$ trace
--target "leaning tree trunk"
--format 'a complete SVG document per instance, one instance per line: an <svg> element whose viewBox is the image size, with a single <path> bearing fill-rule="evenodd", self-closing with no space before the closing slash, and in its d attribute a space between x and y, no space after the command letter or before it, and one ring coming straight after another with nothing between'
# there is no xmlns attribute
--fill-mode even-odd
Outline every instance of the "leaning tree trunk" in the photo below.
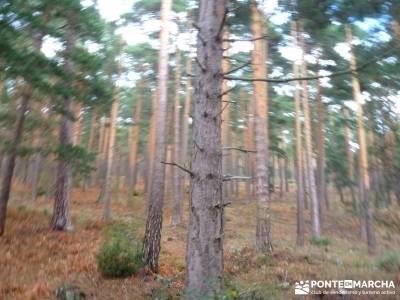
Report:
<svg viewBox="0 0 400 300"><path fill-rule="evenodd" d="M155 135L155 149L150 190L148 194L148 199L149 207L146 226L143 249L144 260L153 272L158 272L158 261L160 249L162 222L162 216L164 200L165 168L162 163L165 159L166 153L166 120L167 100L168 66L168 51L169 23L172 0L163 0L161 6L161 21L160 44L159 56L158 77L157 90L158 94L157 105Z"/></svg>
<svg viewBox="0 0 400 300"><path fill-rule="evenodd" d="M72 183L72 168L66 154L73 145L73 129L72 122L70 118L72 106L70 96L64 95L62 99L61 108L64 113L61 118L61 122L59 132L59 143L60 150L57 168L56 189L51 226L52 230L66 230L68 231L73 229L70 218L69 205ZM72 51L75 44L75 38L72 26L69 22L66 26L67 36L66 56L68 56ZM65 58L64 69L67 74L72 74L72 64L69 58ZM67 82L66 88L71 88L71 82Z"/></svg>
<svg viewBox="0 0 400 300"><path fill-rule="evenodd" d="M24 89L17 119L13 135L10 149L5 164L5 171L3 175L1 190L0 195L0 236L4 234L6 217L7 207L8 202L10 194L12 181L15 165L17 154L18 147L22 139L24 125L26 112L28 108L28 103L30 99L31 93L31 89L28 83L25 83Z"/></svg>
<svg viewBox="0 0 400 300"><path fill-rule="evenodd" d="M355 70L352 75L353 97L356 104L357 122L359 149L359 163L360 185L360 202L362 210L361 214L362 216L362 228L364 225L367 239L368 253L374 253L376 249L376 242L373 223L373 215L372 208L369 204L369 192L370 186L368 170L367 148L363 117L363 109L361 99L361 92L357 72ZM346 36L347 42L352 50L352 31L350 26L346 23ZM351 49L350 54L350 64L352 71L357 69L356 57Z"/></svg>
<svg viewBox="0 0 400 300"><path fill-rule="evenodd" d="M300 85L298 81L295 81L294 84L295 88L294 92L295 120L295 141L296 181L297 188L296 192L297 210L296 214L297 226L296 244L299 246L304 246L304 233L305 229L304 222L304 196L303 173L303 167L302 160L303 156L302 149L302 137L301 114ZM292 22L292 35L294 47L297 47L298 33L297 26L297 22ZM295 77L298 77L299 73L298 67L294 61L293 64L293 72Z"/></svg>
<svg viewBox="0 0 400 300"><path fill-rule="evenodd" d="M180 149L181 145L180 114L180 54L178 46L176 49L175 64L175 90L174 115L173 152L172 154L174 163L181 164L181 153ZM174 202L173 206L172 225L175 226L182 224L183 212L183 176L181 173L182 171L176 168L172 168L173 186L173 194Z"/></svg>
<svg viewBox="0 0 400 300"><path fill-rule="evenodd" d="M140 138L141 122L141 118L143 98L144 88L144 81L142 78L139 82L136 104L134 119L135 124L131 130L130 139L130 151L129 155L130 171L130 187L133 192L136 186L137 180L137 158L139 142Z"/></svg>
<svg viewBox="0 0 400 300"><path fill-rule="evenodd" d="M11 147L5 161L5 170L3 175L1 188L0 195L0 236L3 235L5 227L6 215L8 202L10 195L12 182L15 166L17 155L18 147L22 139L23 132L24 128L25 119L25 115L28 109L28 104L30 100L31 96L31 88L29 84L25 82L20 106L11 143L10 142ZM41 49L43 41L43 35L38 35L35 41L35 51L38 55ZM4 87L2 86L1 91Z"/></svg>
<svg viewBox="0 0 400 300"><path fill-rule="evenodd" d="M308 89L308 80L302 80L303 90L303 106L304 116L305 138L306 147L305 151L308 183L311 201L311 212L312 234L313 238L319 238L321 235L320 221L319 208L319 203L316 189L316 185L314 172L312 164L312 152L313 154L312 143L311 120L310 111ZM300 39L303 56L302 63L302 76L305 77L307 76L307 65L304 56L306 51L305 46L303 30L301 30L302 34Z"/></svg>
<svg viewBox="0 0 400 300"><path fill-rule="evenodd" d="M256 156L256 197L257 201L256 230L256 246L259 251L272 251L270 215L270 202L268 184L268 101L268 88L267 83L254 81L253 84L253 96L255 116L255 132ZM265 39L259 39L264 33L265 26L263 26L260 12L257 6L257 2L254 0L251 2L252 22L252 33L255 40L252 55L252 60L253 76L256 78L267 78L267 67L266 63L267 55L267 44Z"/></svg>
<svg viewBox="0 0 400 300"><path fill-rule="evenodd" d="M104 205L103 216L104 221L107 222L110 220L111 214L110 200L110 196L112 181L112 169L114 161L115 148L116 132L117 128L116 127L117 117L119 108L120 98L120 86L117 82L115 90L115 98L112 104L111 110L110 123L109 136L106 159L105 180L103 185L103 189L101 193L101 201ZM121 44L121 50L119 63L118 68L118 76L121 76L123 61L123 48Z"/></svg>
<svg viewBox="0 0 400 300"><path fill-rule="evenodd" d="M187 252L187 299L198 299L204 297L212 297L213 293L223 289L223 244L224 224L223 220L224 206L222 195L223 176L222 171L221 124L221 100L222 72L221 68L222 54L222 31L225 20L225 0L201 0L199 15L199 28L197 44L197 61L198 65L196 76L193 136L192 171L191 197L190 201Z"/></svg>

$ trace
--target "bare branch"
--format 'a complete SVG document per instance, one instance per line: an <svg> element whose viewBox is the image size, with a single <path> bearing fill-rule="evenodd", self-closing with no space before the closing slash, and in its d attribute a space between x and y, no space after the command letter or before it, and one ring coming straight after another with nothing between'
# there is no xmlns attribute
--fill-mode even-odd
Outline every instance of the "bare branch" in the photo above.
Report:
<svg viewBox="0 0 400 300"><path fill-rule="evenodd" d="M268 38L268 35L264 35L256 38L246 39L225 39L222 41L231 42L229 43L240 42L250 42L259 40Z"/></svg>
<svg viewBox="0 0 400 300"><path fill-rule="evenodd" d="M197 64L201 69L203 72L206 72L206 68L202 65L197 56L195 59L195 60Z"/></svg>
<svg viewBox="0 0 400 300"><path fill-rule="evenodd" d="M254 150L251 150L245 149L238 147L224 147L221 149L226 150L235 150L245 153L255 153L258 151Z"/></svg>
<svg viewBox="0 0 400 300"><path fill-rule="evenodd" d="M254 179L252 177L244 176L236 176L228 175L224 175L223 179L224 183L225 181L240 180L250 180Z"/></svg>
<svg viewBox="0 0 400 300"><path fill-rule="evenodd" d="M220 94L220 98L221 97L227 94L236 88L236 86L233 87L228 89ZM225 102L227 101L222 101Z"/></svg>
<svg viewBox="0 0 400 300"><path fill-rule="evenodd" d="M230 11L226 8L224 12L223 18L220 25L216 38L220 38L222 31L224 27L227 15L229 12Z"/></svg>
<svg viewBox="0 0 400 300"><path fill-rule="evenodd" d="M249 61L244 64L238 67L234 68L230 70L225 73L223 73L224 76L228 75L237 71L245 67L249 66L249 65L253 62Z"/></svg>
<svg viewBox="0 0 400 300"><path fill-rule="evenodd" d="M215 208L222 208L231 204L233 203L231 202L227 202L223 203L219 203L214 205Z"/></svg>
<svg viewBox="0 0 400 300"><path fill-rule="evenodd" d="M244 81L250 82L259 81L273 83L285 83L295 81L311 80L315 80L323 78L331 78L345 75L350 74L357 74L357 72L364 69L370 65L386 56L390 52L394 49L390 48L382 54L370 60L365 63L360 65L357 69L349 69L332 73L328 75L322 75L310 76L291 78L280 79L266 78L252 78L238 77L224 76L223 78L227 80L231 80Z"/></svg>
<svg viewBox="0 0 400 300"><path fill-rule="evenodd" d="M167 162L161 161L162 164L175 166L182 170L183 171L187 173L192 177L194 177L194 173L190 170L174 162Z"/></svg>

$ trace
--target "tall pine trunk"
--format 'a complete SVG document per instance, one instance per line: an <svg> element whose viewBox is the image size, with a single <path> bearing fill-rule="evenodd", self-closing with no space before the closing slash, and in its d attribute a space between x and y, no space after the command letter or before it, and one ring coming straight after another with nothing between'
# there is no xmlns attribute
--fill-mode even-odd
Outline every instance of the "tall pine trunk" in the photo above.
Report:
<svg viewBox="0 0 400 300"><path fill-rule="evenodd" d="M175 87L174 116L173 151L172 155L173 157L172 161L179 164L182 164L181 149L181 132L180 125L181 121L180 114L180 54L178 46L176 49L175 62ZM172 225L176 226L182 224L183 212L183 176L182 171L177 168L172 168L173 177L173 200L174 198L172 221Z"/></svg>
<svg viewBox="0 0 400 300"><path fill-rule="evenodd" d="M350 140L350 136L351 130L348 122L349 120L349 115L347 107L343 107L343 116L345 120L344 137L346 149L346 155L348 172L348 178L350 182L349 185L351 194L352 204L354 212L358 211L357 210L357 207L355 194L354 185L354 163L353 154L351 150Z"/></svg>
<svg viewBox="0 0 400 300"><path fill-rule="evenodd" d="M326 194L326 189L325 166L326 162L325 153L325 145L324 126L325 118L324 105L322 101L322 97L321 84L319 78L316 81L317 92L316 96L317 108L317 128L316 132L317 140L316 138L317 146L317 193L320 205L320 218L322 218L325 209L329 209L329 205L328 200L325 196Z"/></svg>
<svg viewBox="0 0 400 300"><path fill-rule="evenodd" d="M197 59L198 65L196 76L194 111L193 138L191 200L190 198L187 255L187 299L194 299L207 298L223 289L223 265L224 205L222 195L223 176L222 171L221 124L221 96L222 74L221 66L222 56L222 31L225 20L225 0L201 0L198 23L199 29L197 41Z"/></svg>
<svg viewBox="0 0 400 300"><path fill-rule="evenodd" d="M357 121L359 152L360 196L360 201L362 212L361 211L362 219L362 227L365 227L365 231L367 239L368 253L374 253L376 249L376 242L373 221L373 214L371 205L369 203L369 192L370 186L368 170L367 150L366 137L363 118L364 118L361 96L361 91L357 73L354 71L352 75L353 97L356 104ZM346 23L346 40L351 50L352 48L352 31L349 25ZM352 50L350 52L350 63L351 69L356 70L357 66L356 59Z"/></svg>
<svg viewBox="0 0 400 300"><path fill-rule="evenodd" d="M256 196L257 200L256 231L256 246L259 251L272 251L270 215L270 203L268 181L268 160L269 156L268 145L268 87L267 83L254 81L253 84L253 99L255 107L255 132L256 156ZM267 78L267 67L266 63L267 55L267 45L265 39L256 39L264 35L265 31L265 25L263 27L261 14L257 6L257 2L254 0L251 2L252 22L252 33L255 40L252 55L252 60L253 76L256 78Z"/></svg>
<svg viewBox="0 0 400 300"><path fill-rule="evenodd" d="M148 199L149 207L146 226L143 249L143 253L146 263L153 272L158 272L158 261L160 250L164 197L165 173L165 166L161 163L165 160L166 154L166 120L167 100L168 66L168 51L169 23L172 0L163 0L161 6L161 22L160 43L157 90L158 94L157 105L155 133L155 148L154 159L152 169L152 179L150 185L150 190L148 194Z"/></svg>
<svg viewBox="0 0 400 300"><path fill-rule="evenodd" d="M309 190L311 201L311 212L312 234L313 238L319 238L321 235L319 205L318 197L316 187L315 177L312 163L313 157L312 158L313 151L312 142L311 119L310 107L309 103L308 84L308 80L302 80L303 92L303 105L304 117L305 139L305 155L306 161L307 175ZM307 76L307 64L304 58L306 51L305 47L304 34L303 30L301 30L301 46L303 55L302 64L302 76L305 77Z"/></svg>
<svg viewBox="0 0 400 300"><path fill-rule="evenodd" d="M130 173L130 188L134 191L136 186L137 180L137 158L139 142L140 138L141 122L142 107L143 101L144 85L144 81L142 78L139 82L138 89L134 118L135 123L133 127L130 132L130 151L129 155Z"/></svg>
<svg viewBox="0 0 400 300"><path fill-rule="evenodd" d="M106 157L105 168L105 180L103 184L103 188L101 194L101 201L104 205L103 214L103 218L105 222L109 221L111 216L110 197L111 188L112 182L112 169L114 161L115 151L115 145L117 125L117 118L119 107L120 99L120 95L121 91L119 83L116 83L115 92L114 91L115 98L112 104L111 111L109 133L109 137L107 145ZM123 61L122 63L123 54L122 45L121 46L120 58L118 66L118 76L121 77Z"/></svg>
<svg viewBox="0 0 400 300"><path fill-rule="evenodd" d="M295 88L294 92L295 120L295 141L296 183L297 187L296 194L297 210L296 214L297 228L296 243L299 247L304 245L304 234L305 230L304 221L304 198L303 169L303 165L302 161L303 157L302 136L301 113L300 85L297 80L294 83ZM294 47L297 47L298 41L298 36L297 23L292 21L292 35ZM293 62L293 72L295 77L298 77L299 73L299 69L295 62Z"/></svg>

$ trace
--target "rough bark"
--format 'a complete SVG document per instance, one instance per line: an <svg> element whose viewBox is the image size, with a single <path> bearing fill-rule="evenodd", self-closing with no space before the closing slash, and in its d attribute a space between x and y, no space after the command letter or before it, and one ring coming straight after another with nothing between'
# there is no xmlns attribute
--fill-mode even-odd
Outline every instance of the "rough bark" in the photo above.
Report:
<svg viewBox="0 0 400 300"><path fill-rule="evenodd" d="M161 22L160 43L157 90L158 94L155 133L155 147L154 160L152 168L152 179L150 185L150 190L148 194L148 199L149 207L146 226L143 249L144 260L153 272L158 272L158 261L160 250L162 219L163 206L164 202L165 167L161 162L165 160L166 154L166 125L168 69L168 50L169 22L172 0L163 0L161 6Z"/></svg>
<svg viewBox="0 0 400 300"><path fill-rule="evenodd" d="M130 173L130 188L134 191L136 186L137 180L137 159L138 149L140 137L141 123L142 105L143 101L144 85L144 79L140 79L138 87L138 91L135 110L134 119L135 124L134 125L130 132L130 151L129 155Z"/></svg>
<svg viewBox="0 0 400 300"><path fill-rule="evenodd" d="M316 187L315 176L312 164L313 157L312 156L313 152L312 141L311 120L309 100L308 87L308 80L302 80L303 92L303 104L304 118L305 140L305 152L306 160L307 176L310 195L311 201L311 212L312 234L313 238L319 238L321 235L320 221L319 208L319 204L317 192ZM304 34L301 34L301 47L303 51L302 68L302 76L307 77L307 64L304 58L304 54L306 53L304 37Z"/></svg>
<svg viewBox="0 0 400 300"><path fill-rule="evenodd" d="M197 58L198 66L196 74L193 134L192 171L192 181L190 193L187 256L187 299L198 299L212 296L214 292L219 292L223 287L223 244L224 224L223 220L224 206L222 195L223 176L222 171L221 126L221 98L222 72L221 68L222 54L222 30L225 19L225 0L201 0L200 5L198 24L199 28L197 44Z"/></svg>
<svg viewBox="0 0 400 300"><path fill-rule="evenodd" d="M369 204L369 192L370 186L368 170L367 150L366 137L363 118L364 118L363 109L361 99L361 91L359 82L357 72L353 72L352 75L353 97L356 104L357 123L359 150L359 163L360 185L360 202L362 210L361 216L362 216L362 226L365 226L365 230L367 239L368 253L374 253L376 249L376 242L373 221L373 213L372 208ZM346 23L346 40L351 50L352 48L352 31L349 25ZM350 52L350 66L354 71L357 67L356 59L352 50Z"/></svg>
<svg viewBox="0 0 400 300"><path fill-rule="evenodd" d="M256 160L256 197L257 201L256 230L256 246L259 251L272 251L270 213L270 203L268 181L268 114L268 87L266 82L253 82L253 99L255 107L255 128ZM267 58L267 45L265 39L255 40L252 55L252 60L253 76L256 78L266 78L267 72L266 60ZM262 36L266 32L256 0L251 2L252 24L252 34L254 38Z"/></svg>
<svg viewBox="0 0 400 300"><path fill-rule="evenodd" d="M296 182L297 187L296 194L297 209L296 216L297 228L296 243L299 247L304 245L304 196L303 173L303 166L302 161L303 157L302 150L302 133L301 116L300 85L298 81L295 81L294 84L295 88L294 92L295 120L295 142ZM292 36L295 48L297 45L297 39L298 41L297 32L297 24L294 22L292 22ZM293 66L293 70L294 76L298 76L299 72L298 67L294 61Z"/></svg>
<svg viewBox="0 0 400 300"><path fill-rule="evenodd" d="M180 116L180 54L178 46L176 49L175 62L175 84L174 119L174 131L173 135L174 139L173 144L173 151L172 155L173 157L172 162L182 165L181 148L181 132L180 125L181 121ZM173 196L174 202L173 206L172 225L175 226L182 224L183 214L183 176L182 171L175 167L172 169L173 175Z"/></svg>

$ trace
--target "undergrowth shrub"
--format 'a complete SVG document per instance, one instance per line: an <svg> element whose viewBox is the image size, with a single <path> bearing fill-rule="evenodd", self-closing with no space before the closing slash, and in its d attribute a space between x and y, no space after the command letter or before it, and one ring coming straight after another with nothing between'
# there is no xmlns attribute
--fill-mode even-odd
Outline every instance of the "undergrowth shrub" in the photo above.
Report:
<svg viewBox="0 0 400 300"><path fill-rule="evenodd" d="M312 239L311 237L310 243L317 246L327 246L331 244L330 240L328 238L324 237L317 238L313 237Z"/></svg>
<svg viewBox="0 0 400 300"><path fill-rule="evenodd" d="M388 272L394 272L392 273L400 272L400 252L398 251L391 251L385 253L378 259L378 263L377 264L379 268Z"/></svg>
<svg viewBox="0 0 400 300"><path fill-rule="evenodd" d="M105 233L105 239L97 253L96 258L98 268L104 277L126 277L132 275L145 265L142 258L142 250L140 240L136 238L133 230L129 230L129 226L125 224L116 224L106 228Z"/></svg>

